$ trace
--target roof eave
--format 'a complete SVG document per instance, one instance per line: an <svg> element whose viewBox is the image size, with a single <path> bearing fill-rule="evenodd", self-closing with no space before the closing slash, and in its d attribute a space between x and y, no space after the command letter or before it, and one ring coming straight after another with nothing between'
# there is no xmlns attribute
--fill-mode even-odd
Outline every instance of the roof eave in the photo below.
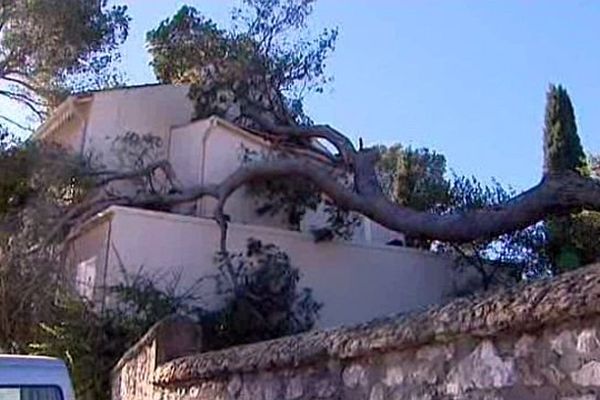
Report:
<svg viewBox="0 0 600 400"><path fill-rule="evenodd" d="M81 94L79 95L74 95L70 96L58 106L43 124L36 130L32 136L33 139L37 140L45 138L58 128L76 112L76 106L78 105L92 100L93 96L92 94Z"/></svg>

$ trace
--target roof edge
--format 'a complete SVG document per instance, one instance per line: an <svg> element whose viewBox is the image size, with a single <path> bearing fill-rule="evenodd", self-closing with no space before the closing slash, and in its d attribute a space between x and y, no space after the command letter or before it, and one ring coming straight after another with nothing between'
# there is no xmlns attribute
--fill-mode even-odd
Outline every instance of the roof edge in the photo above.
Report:
<svg viewBox="0 0 600 400"><path fill-rule="evenodd" d="M57 107L44 123L39 126L33 134L32 138L37 140L45 138L57 129L74 114L74 109L77 105L93 100L93 94L80 94L78 95L71 95Z"/></svg>

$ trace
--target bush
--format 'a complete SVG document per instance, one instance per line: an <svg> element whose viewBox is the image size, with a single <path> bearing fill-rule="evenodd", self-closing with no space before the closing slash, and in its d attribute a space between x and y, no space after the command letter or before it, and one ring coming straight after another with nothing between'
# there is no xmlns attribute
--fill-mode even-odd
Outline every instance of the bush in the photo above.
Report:
<svg viewBox="0 0 600 400"><path fill-rule="evenodd" d="M212 350L279 337L307 331L312 328L316 322L321 305L314 300L310 288L298 289L299 271L291 265L289 257L275 246L251 239L244 253L217 256L219 272L216 277L218 295L223 297L223 308L209 312L198 306L196 292L186 291L184 295L177 295L177 286L167 284L167 289L159 289L155 280L147 276L124 277L124 283L109 288L114 306L100 313L95 311L93 305L70 293L61 293L52 306L52 312L44 321L39 323L35 338L23 348L30 353L50 355L65 359L71 371L77 397L98 400L110 399L110 372L122 355L143 336L152 325L167 316L174 314L185 315L196 319L203 326L203 347Z"/></svg>
<svg viewBox="0 0 600 400"><path fill-rule="evenodd" d="M110 399L110 373L115 364L126 351L139 340L154 323L174 313L184 313L188 310L183 298L177 297L172 293L159 290L151 279L139 275L128 285L124 284L109 288L115 299L115 306L100 313L88 302L72 294L63 293L54 305L55 317L51 322L39 322L36 340L28 345L29 353L55 356L64 359L68 364L75 387L76 397L97 400Z"/></svg>
<svg viewBox="0 0 600 400"><path fill-rule="evenodd" d="M249 239L245 253L217 255L219 270L217 278L217 293L226 299L223 308L215 312L203 315L201 319L206 332L207 347L213 349L266 340L307 331L313 328L317 320L322 305L314 300L311 289L307 288L298 289L298 284L300 277L299 271L291 265L290 257L273 244L265 244L255 239Z"/></svg>

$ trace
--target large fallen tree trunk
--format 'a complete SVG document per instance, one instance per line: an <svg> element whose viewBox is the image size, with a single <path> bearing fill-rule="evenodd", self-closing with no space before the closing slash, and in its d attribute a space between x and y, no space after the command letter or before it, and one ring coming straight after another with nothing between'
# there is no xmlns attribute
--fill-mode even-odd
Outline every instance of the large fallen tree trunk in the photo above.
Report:
<svg viewBox="0 0 600 400"><path fill-rule="evenodd" d="M327 125L305 126L277 126L250 106L242 108L242 116L260 127L260 135L272 142L272 147L289 155L281 159L257 161L240 166L236 171L218 184L183 187L179 186L169 163L163 160L137 171L102 173L99 186L104 186L115 180L125 180L162 171L172 188L167 194L154 192L132 196L115 196L108 198L101 196L96 200L85 202L70 210L56 227L54 233L64 232L64 228L72 228L99 210L113 204L139 207L170 206L195 200L208 196L216 199L215 218L223 229L222 247L224 251L227 219L224 213L224 206L231 195L242 186L250 183L288 177L299 177L312 184L342 209L357 212L388 228L411 236L456 243L462 243L480 239L489 239L527 227L551 216L562 215L583 210L600 211L600 180L583 175L578 169L582 162L571 154L583 154L575 129L566 140L562 132L552 137L554 126L560 131L568 120L574 120L570 101L564 89L552 87L549 93L549 110L558 101L571 112L566 116L548 111L545 138L545 162L544 175L539 184L503 203L492 208L449 212L441 214L415 210L392 201L385 195L378 180L376 169L379 153L375 148L356 148L349 138ZM339 179L340 175L352 177L351 186ZM325 150L332 147L334 151Z"/></svg>
<svg viewBox="0 0 600 400"><path fill-rule="evenodd" d="M312 183L341 208L360 213L392 230L420 237L458 243L471 241L476 239L491 238L529 226L551 215L560 215L584 209L600 211L600 181L569 171L546 174L539 184L495 208L449 213L441 215L407 208L389 200L383 193L376 177L375 166L378 154L372 149L356 150L349 141L344 141L342 146L336 136L336 143L340 153L337 158L338 162L318 160L313 157L298 157L256 162L242 166L219 184L203 185L181 188L170 194L149 194L132 197L118 197L80 205L67 216L65 223L82 220L81 215L87 216L111 204L144 207L160 204L165 206L188 202L207 196L217 199L215 217L222 218L223 209L229 197L239 188L255 181L288 177L301 177ZM313 130L307 128L289 133L294 136L306 133L307 137L326 139L335 131L318 127ZM137 172L127 172L103 177L102 184L115 180L128 179L132 176L156 172L156 165ZM341 168L345 168L354 178L354 184L350 187L341 183L337 177ZM164 167L165 163L161 161L160 166Z"/></svg>

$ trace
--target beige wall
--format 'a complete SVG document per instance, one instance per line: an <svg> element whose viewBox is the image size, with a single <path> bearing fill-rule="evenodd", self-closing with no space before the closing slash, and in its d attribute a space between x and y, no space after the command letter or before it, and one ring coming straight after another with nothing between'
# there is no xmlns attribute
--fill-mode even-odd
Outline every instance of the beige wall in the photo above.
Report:
<svg viewBox="0 0 600 400"><path fill-rule="evenodd" d="M268 150L268 144L255 136L244 132L216 118L210 118L172 129L169 150L169 159L178 177L184 185L220 183L237 169L241 163L242 148L244 148L261 153ZM257 204L256 199L247 195L243 187L228 199L225 210L234 222L276 227L287 229L288 225L283 216L258 216L256 212ZM362 225L356 229L353 241L384 244L391 239L402 237L399 233L391 231L374 222L364 218ZM303 232L326 225L326 216L321 209L314 212L308 211L300 227ZM212 217L215 201L207 198L198 202L194 209L182 207L182 214Z"/></svg>
<svg viewBox="0 0 600 400"><path fill-rule="evenodd" d="M191 101L187 98L188 86L160 85L151 85L146 87L112 90L94 93L92 106L88 121L84 152L92 152L101 156L102 160L109 166L118 166L112 153L112 145L115 138L128 132L134 132L141 135L146 134L151 134L162 138L164 155L167 155L170 130L172 126L186 124L191 120L193 109Z"/></svg>
<svg viewBox="0 0 600 400"><path fill-rule="evenodd" d="M316 299L324 303L320 326L325 327L365 321L383 315L416 309L442 300L452 294L456 284L456 272L452 268L451 259L411 249L335 242L315 244L308 235L272 228L232 224L229 230L229 250L243 249L248 238L253 237L277 245L289 254L294 265L300 269L302 276L301 285L312 288ZM112 212L107 282L111 284L123 279L118 267L120 262L134 274L143 265L144 272L166 280L174 273L181 273L180 289L184 290L200 278L217 272L212 259L218 246L219 231L214 221L206 219L119 207L112 207ZM101 251L102 239L89 239L85 234L78 239L93 251ZM201 286L208 305L216 301L211 296L214 288L206 284Z"/></svg>
<svg viewBox="0 0 600 400"><path fill-rule="evenodd" d="M203 119L184 126L173 129L171 135L169 159L178 177L184 185L211 184L217 184L221 182L237 169L241 163L242 148L246 148L255 151L263 151L267 148L265 143L255 137L225 123L216 118ZM243 188L232 195L227 201L225 212L230 216L232 221L247 224L286 227L281 218L266 216L258 216L255 212L257 205L252 197L248 197ZM195 212L189 214L212 217L215 203L213 199L206 198L198 201Z"/></svg>
<svg viewBox="0 0 600 400"><path fill-rule="evenodd" d="M128 132L143 134L150 133L163 139L162 153L158 157L167 157L173 166L179 180L186 186L220 182L239 167L243 147L259 152L266 150L267 144L256 136L243 131L217 118L212 118L190 122L193 113L191 101L187 98L188 86L151 85L151 86L127 88L94 93L91 98L75 99L69 105L73 111L69 120L60 125L47 139L55 141L72 150L95 155L97 161L113 168L120 168L113 145L115 138ZM256 215L257 201L247 196L243 187L230 197L225 210L232 220L240 223L289 228L284 216ZM365 219L363 224L355 230L354 241L384 243L400 235ZM177 206L175 211L185 215L212 216L214 200L207 198L192 203ZM313 228L324 226L324 213L309 211L301 227L301 231L308 232ZM121 182L117 190L128 191L129 187Z"/></svg>
<svg viewBox="0 0 600 400"><path fill-rule="evenodd" d="M85 128L85 121L73 115L69 120L64 123L61 127L59 135L52 135L50 139L51 142L59 145L66 150L74 152L80 152L82 144L83 131Z"/></svg>
<svg viewBox="0 0 600 400"><path fill-rule="evenodd" d="M93 300L101 304L104 296L104 274L108 253L108 248L111 222L109 218L105 218L99 220L88 228L75 240L69 241L66 264L74 279L74 283L77 289L79 282L77 282L78 268L82 263L92 262L96 268L94 280L94 285Z"/></svg>
<svg viewBox="0 0 600 400"><path fill-rule="evenodd" d="M89 98L79 99L73 98L69 98L58 108L57 115L54 116L55 120L50 119L45 123L49 126L45 126L35 135L42 135L44 141L60 145L63 149L76 153L81 153L91 105Z"/></svg>

